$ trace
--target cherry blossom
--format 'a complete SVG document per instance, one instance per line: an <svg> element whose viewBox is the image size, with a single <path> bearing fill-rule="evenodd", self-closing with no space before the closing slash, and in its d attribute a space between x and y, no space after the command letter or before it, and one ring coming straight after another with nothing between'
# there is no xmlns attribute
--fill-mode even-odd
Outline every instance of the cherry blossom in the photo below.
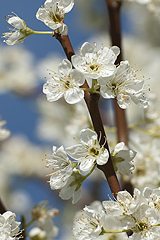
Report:
<svg viewBox="0 0 160 240"><path fill-rule="evenodd" d="M80 101L84 98L84 91L79 87L83 85L85 79L83 75L83 74L78 71L74 69L72 69L72 67L71 63L67 60L63 60L63 62L59 65L58 72L59 73L51 73L52 78L47 81L47 83L45 83L43 87L43 91L47 96L47 100L51 102L53 101L57 101L59 99L64 95L64 97L67 103L72 104L76 103Z"/></svg>
<svg viewBox="0 0 160 240"><path fill-rule="evenodd" d="M116 59L120 52L119 48L115 46L111 47L112 48L105 47L103 46L99 47L95 44L92 44L88 42L85 42L80 49L80 53L73 56L71 60L73 65L76 69L84 74L86 78L96 79L100 77L105 77L110 76L114 73L116 68L115 63Z"/></svg>
<svg viewBox="0 0 160 240"><path fill-rule="evenodd" d="M13 45L18 43L23 42L24 39L28 36L32 34L33 34L33 30L28 27L23 19L22 19L16 15L11 15L7 17L7 21L13 28L14 29L9 32L3 34L4 39L5 38L4 42L9 45Z"/></svg>

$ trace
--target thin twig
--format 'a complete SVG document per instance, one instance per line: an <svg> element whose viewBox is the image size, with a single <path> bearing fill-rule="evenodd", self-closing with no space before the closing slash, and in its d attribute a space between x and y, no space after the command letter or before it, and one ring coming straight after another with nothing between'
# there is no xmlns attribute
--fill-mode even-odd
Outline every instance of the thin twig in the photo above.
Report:
<svg viewBox="0 0 160 240"><path fill-rule="evenodd" d="M85 97L84 97L86 104L88 108L95 132L97 133L98 137L100 140L100 146L104 145L104 147L108 150L109 154L110 155L110 151L109 148L101 117L100 115L98 103L99 103L99 94L93 94L86 91L85 92ZM112 193L113 193L115 197L116 195L120 190L120 185L117 178L116 173L115 173L111 157L109 155L109 159L106 164L102 166L98 165L98 168L103 171L104 174L107 180L110 187ZM75 54L70 40L68 36L61 36L60 34L56 34L55 36L62 46L68 59L71 60L71 56ZM84 88L88 88L88 85L86 81L82 87Z"/></svg>

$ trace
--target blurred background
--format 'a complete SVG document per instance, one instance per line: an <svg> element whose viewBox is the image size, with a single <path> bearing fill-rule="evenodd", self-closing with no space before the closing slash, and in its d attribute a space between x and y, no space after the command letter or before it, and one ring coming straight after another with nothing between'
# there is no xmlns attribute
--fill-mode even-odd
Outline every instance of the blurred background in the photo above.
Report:
<svg viewBox="0 0 160 240"><path fill-rule="evenodd" d="M51 153L53 145L61 145L68 146L78 141L79 133L80 130L90 125L88 114L83 102L75 105L68 105L62 100L51 103L47 102L46 98L42 92L42 88L43 84L49 76L48 72L56 70L58 65L65 56L58 42L53 38L47 35L42 36L34 35L25 39L24 43L14 46L7 46L3 43L3 39L0 40L0 125L4 133L0 137L1 142L0 161L0 194L8 209L16 212L19 216L24 214L30 219L30 212L33 206L41 201L48 200L49 206L60 210L60 215L55 218L55 222L59 229L59 233L56 239L71 239L72 224L75 211L82 208L87 204L95 200L102 200L107 199L109 192L106 191L106 184L101 173L97 171L84 185L82 199L78 204L73 205L68 201L63 201L58 197L58 193L50 189L47 180L48 169L45 167L46 163L46 155ZM151 91L150 97L151 101L150 111L146 112L142 109L136 106L132 106L127 113L128 119L130 126L130 144L135 147L135 142L142 141L145 146L153 141L154 149L159 143L160 132L159 123L159 97L160 37L159 31L160 23L160 19L142 5L134 4L124 3L122 10L122 16L123 46L125 59L129 60L132 65L137 71L139 76L144 78ZM107 9L104 0L83 0L79 1L77 0L74 8L66 17L66 22L69 28L69 34L76 52L85 41L101 43L107 46L111 45L108 30L108 25ZM0 21L0 36L4 32L8 32L8 27L5 17L13 12L26 21L27 25L35 30L49 30L44 24L36 19L35 15L38 9L44 2L44 0L39 0L35 1L31 0L26 1L16 0L1 0ZM113 143L116 141L114 125L114 119L112 105L111 101L101 100L101 108L102 114L109 140ZM144 152L138 149L141 153L136 160L142 164L137 163L137 171L132 177L133 184L143 187L146 181L145 170L148 174L150 163L146 162L146 169L144 169ZM156 154L155 159L156 181L148 184L159 186L160 179L159 175L159 153L156 149ZM156 130L153 126L153 121L156 122ZM148 159L149 153L145 153ZM135 125L138 126L133 132ZM144 126L144 119L147 120Z"/></svg>

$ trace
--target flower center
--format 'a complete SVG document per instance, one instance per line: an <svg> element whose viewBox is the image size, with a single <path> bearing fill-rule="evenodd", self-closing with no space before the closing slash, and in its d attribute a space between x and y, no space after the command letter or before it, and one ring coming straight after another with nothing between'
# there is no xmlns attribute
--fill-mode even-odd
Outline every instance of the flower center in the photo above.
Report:
<svg viewBox="0 0 160 240"><path fill-rule="evenodd" d="M89 154L93 156L95 156L99 155L99 150L93 147L89 149Z"/></svg>
<svg viewBox="0 0 160 240"><path fill-rule="evenodd" d="M145 231L149 229L149 225L147 221L146 220L142 220L142 221L136 223L137 230L140 231Z"/></svg>
<svg viewBox="0 0 160 240"><path fill-rule="evenodd" d="M112 90L114 91L116 88L116 83L112 83Z"/></svg>
<svg viewBox="0 0 160 240"><path fill-rule="evenodd" d="M155 203L154 201L154 205L157 210L160 211L160 200L159 197Z"/></svg>
<svg viewBox="0 0 160 240"><path fill-rule="evenodd" d="M140 167L140 166L136 169L135 174L138 176L143 176L147 173L146 172L143 166Z"/></svg>
<svg viewBox="0 0 160 240"><path fill-rule="evenodd" d="M99 65L97 64L92 64L89 66L91 70L95 72L99 70Z"/></svg>
<svg viewBox="0 0 160 240"><path fill-rule="evenodd" d="M57 13L50 12L49 15L52 20L56 23L61 23L63 21L64 17L64 16Z"/></svg>
<svg viewBox="0 0 160 240"><path fill-rule="evenodd" d="M64 81L64 85L65 89L69 89L71 86L71 82L69 80L65 80L67 81Z"/></svg>

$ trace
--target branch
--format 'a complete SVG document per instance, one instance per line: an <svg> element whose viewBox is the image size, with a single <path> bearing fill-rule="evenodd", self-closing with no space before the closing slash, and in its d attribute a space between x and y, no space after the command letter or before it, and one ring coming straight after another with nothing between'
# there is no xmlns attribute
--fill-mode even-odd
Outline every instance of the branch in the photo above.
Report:
<svg viewBox="0 0 160 240"><path fill-rule="evenodd" d="M117 59L116 64L118 64L122 61L123 57L122 40L121 33L120 14L121 7L122 3L121 0L105 0L107 5L109 18L110 24L110 34L112 45L115 45L119 47L121 51L120 50L120 54ZM118 142L119 142L123 141L127 146L128 144L128 130L126 117L125 110L121 109L118 105L116 100L115 98L114 102L115 120L117 128L117 138Z"/></svg>
<svg viewBox="0 0 160 240"><path fill-rule="evenodd" d="M99 105L98 107L99 99L99 94L91 94L87 92L85 92L85 96L84 97L93 125L94 129L98 136L98 139L100 139L100 146L104 145L104 147L108 150L109 154L109 158L108 162L104 165L102 166L98 165L98 167L104 174L107 180L110 187L112 193L116 196L116 194L120 191L120 187L113 165L107 140L102 121L99 110ZM55 36L56 38L61 44L63 48L68 59L69 60L71 60L71 55L75 55L69 36L61 36L60 34L56 34ZM89 87L87 82L86 81L82 87L87 88Z"/></svg>
<svg viewBox="0 0 160 240"><path fill-rule="evenodd" d="M0 214L2 214L7 211L3 203L2 202L1 198L0 201Z"/></svg>
<svg viewBox="0 0 160 240"><path fill-rule="evenodd" d="M119 47L120 49L120 54L117 59L116 64L119 64L123 59L122 39L121 28L120 14L121 12L122 0L105 0L107 5L109 18L110 24L110 34L112 45L115 45ZM127 146L128 144L128 127L125 110L122 109L118 106L117 101L116 99L113 100L114 106L115 116L115 120L117 128L117 138L118 142L119 142L123 141ZM123 180L122 185L123 185L123 189L125 189L132 194L133 194L133 187L129 180Z"/></svg>

